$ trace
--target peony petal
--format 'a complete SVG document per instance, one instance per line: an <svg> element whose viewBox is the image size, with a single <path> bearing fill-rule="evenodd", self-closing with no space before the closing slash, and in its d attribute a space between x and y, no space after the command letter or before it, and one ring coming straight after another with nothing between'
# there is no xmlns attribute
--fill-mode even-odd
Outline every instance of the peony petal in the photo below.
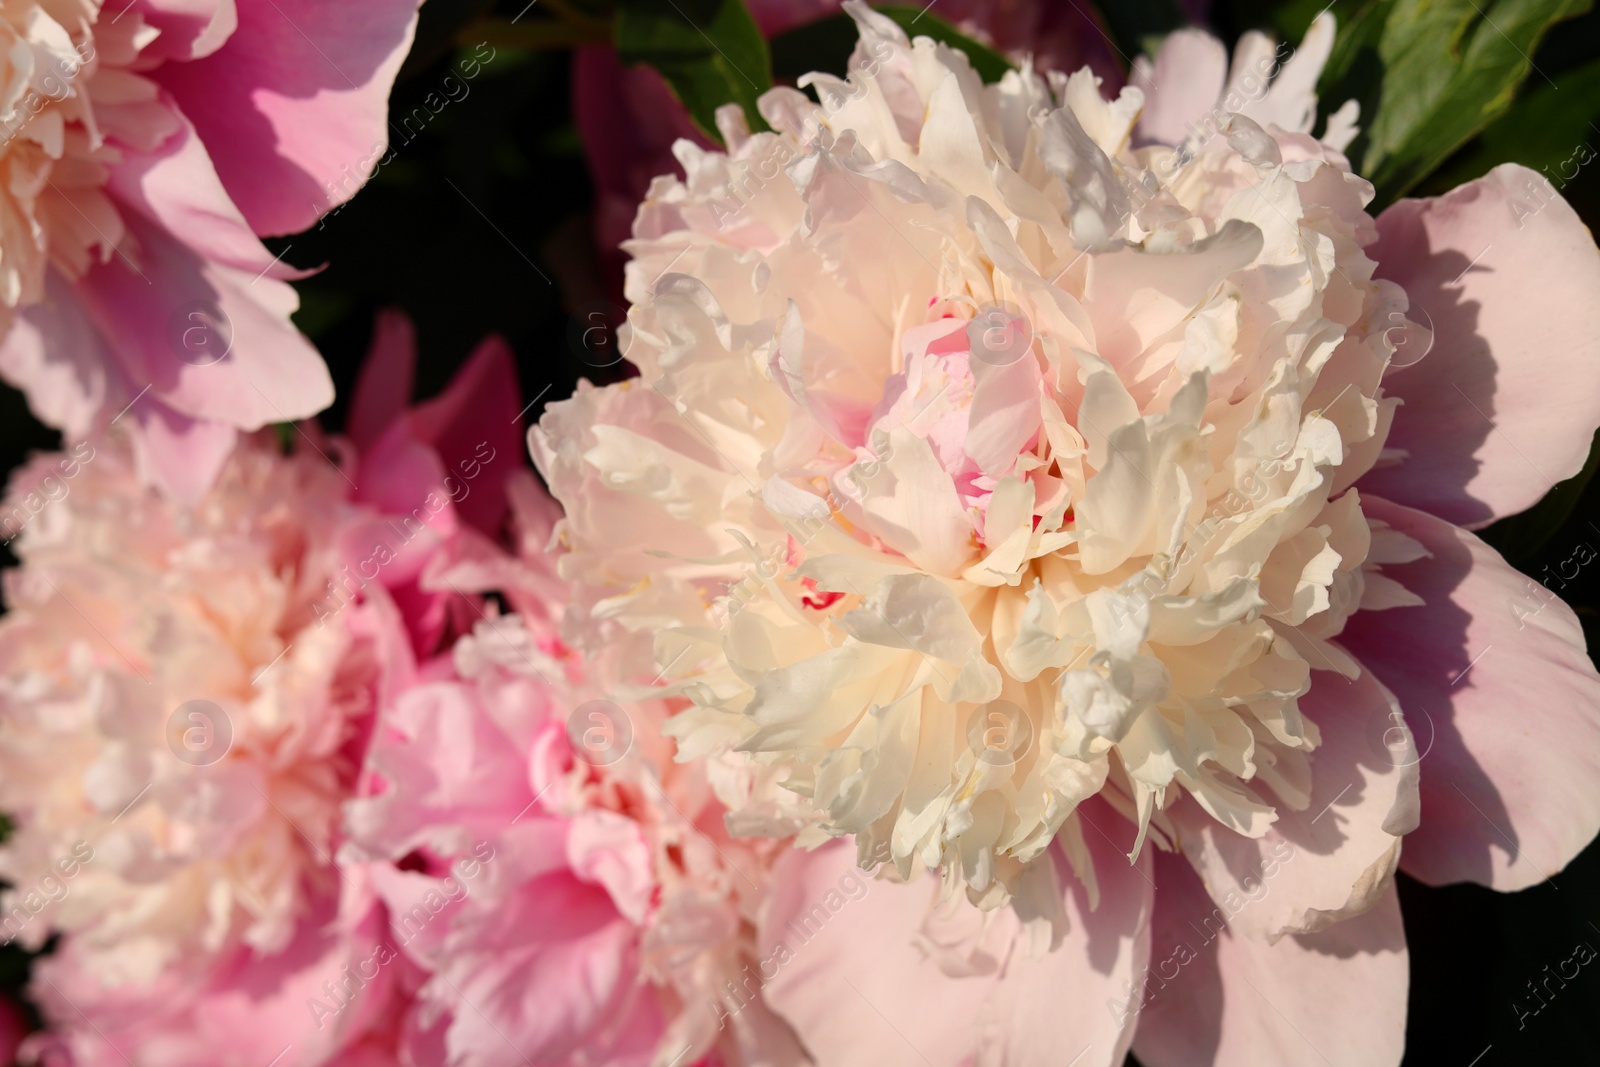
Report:
<svg viewBox="0 0 1600 1067"><path fill-rule="evenodd" d="M1421 755L1421 826L1406 838L1402 867L1430 885L1469 880L1507 891L1528 887L1561 870L1600 830L1600 677L1584 650L1584 636L1576 616L1554 593L1516 571L1479 538L1430 515L1363 493L1364 512L1420 542L1432 555L1403 565L1385 565L1383 572L1423 599L1424 605L1356 614L1339 640L1397 694Z"/></svg>
<svg viewBox="0 0 1600 1067"><path fill-rule="evenodd" d="M1541 175L1518 165L1506 164L1440 198L1398 201L1378 218L1379 242L1369 252L1378 262L1377 274L1401 284L1432 326L1434 345L1422 362L1393 371L1385 377L1385 390L1403 398L1387 447L1406 450L1405 462L1371 471L1360 483L1362 489L1472 528L1531 506L1555 484L1581 470L1600 419L1600 391L1571 386L1587 378L1600 355L1600 303L1580 295L1600 290L1600 251L1579 217Z"/></svg>
<svg viewBox="0 0 1600 1067"><path fill-rule="evenodd" d="M235 0L135 0L128 6L137 8L139 16L145 23L159 30L159 36L141 51L140 58L144 60L155 58L185 61L208 55L220 48L237 29L238 21Z"/></svg>
<svg viewBox="0 0 1600 1067"><path fill-rule="evenodd" d="M414 327L408 317L399 309L383 309L375 316L374 335L366 358L362 365L351 402L347 428L350 438L364 454L406 410L413 390L417 353Z"/></svg>
<svg viewBox="0 0 1600 1067"><path fill-rule="evenodd" d="M436 450L446 470L445 487L463 518L490 536L497 536L509 506L505 486L518 469L523 443L521 395L511 351L502 339L492 336L482 342L440 395L414 408L410 419L418 437Z"/></svg>
<svg viewBox="0 0 1600 1067"><path fill-rule="evenodd" d="M1223 44L1210 34L1198 29L1184 29L1168 34L1152 63L1143 57L1135 61L1133 84L1145 92L1145 105L1135 129L1138 143L1183 144L1195 129L1214 131L1214 119L1209 118L1223 91L1229 58Z"/></svg>
<svg viewBox="0 0 1600 1067"><path fill-rule="evenodd" d="M1409 960L1396 893L1392 885L1366 914L1339 923L1320 933L1287 937L1271 945L1224 930L1222 918L1187 865L1174 856L1160 854L1154 863L1159 886L1152 936L1151 967L1133 1051L1147 1067L1196 1067L1200 1065L1270 1064L1274 1067L1373 1067L1400 1063L1404 1045Z"/></svg>
<svg viewBox="0 0 1600 1067"><path fill-rule="evenodd" d="M1058 881L1070 887L1066 895L1069 931L1062 943L1037 960L1029 957L1018 944L985 1015L995 1048L986 1047L980 1062L1013 1067L1055 1067L1068 1062L1080 1067L1120 1067L1133 1040L1135 1027L1119 1007L1149 961L1152 914L1156 892L1148 852L1132 867L1101 826L1117 820L1105 805L1092 801L1078 807L1078 817L1095 821L1083 838L1094 864L1097 889L1093 894L1074 875L1059 849L1051 852Z"/></svg>
<svg viewBox="0 0 1600 1067"><path fill-rule="evenodd" d="M166 64L152 74L177 100L204 140L228 193L258 234L281 234L301 231L331 207L351 197L387 150L388 93L410 45L416 22L417 0L372 0L366 3L322 3L315 0L238 0L237 29L218 51L192 62Z"/></svg>
<svg viewBox="0 0 1600 1067"><path fill-rule="evenodd" d="M1192 805L1182 805L1171 812L1185 852L1239 936L1275 940L1285 933L1312 932L1373 907L1387 888L1401 855L1401 836L1416 825L1418 778L1415 753L1389 731L1399 720L1393 699L1369 673L1351 682L1329 669L1314 672L1311 691L1300 700L1301 709L1320 729L1322 744L1310 754L1312 789L1309 804L1297 812L1279 799L1276 820L1264 836L1254 840L1228 830Z"/></svg>
<svg viewBox="0 0 1600 1067"><path fill-rule="evenodd" d="M1132 1036L1127 1016L1105 1010L1108 1002L1121 998L1146 959L1153 888L1143 859L1135 869L1099 831L1087 842L1099 882L1098 907L1059 854L1045 871L1066 903L1066 937L1046 954L1031 954L1014 910L1000 911L984 926L976 909L959 898L932 917L939 887L932 878L906 885L874 880L855 869L852 847L838 841L811 853L793 851L775 868L773 894L761 926L764 958L785 961L764 989L768 1002L789 1021L818 1062L840 1067L923 1062L932 1066L978 1063L1000 1067L1046 1067L1077 1057L1079 1067L1121 1064ZM950 944L929 937L929 930L968 926L980 947L958 967Z"/></svg>
<svg viewBox="0 0 1600 1067"><path fill-rule="evenodd" d="M197 502L211 486L234 450L238 435L234 427L221 423L199 421L173 411L155 399L149 399L134 410L132 422L139 428L133 439L134 451L142 480L159 485L176 499L189 503Z"/></svg>
<svg viewBox="0 0 1600 1067"><path fill-rule="evenodd" d="M43 423L61 429L69 439L82 439L92 431L98 418L115 417L115 410L129 402L140 387L129 389L105 341L94 328L81 298L66 278L53 270L47 278L45 301L18 310L12 326L0 341L0 375L25 393L31 412ZM115 405L112 412L102 417L102 409Z"/></svg>
<svg viewBox="0 0 1600 1067"><path fill-rule="evenodd" d="M319 354L288 320L298 301L293 290L283 281L199 258L193 250L151 224L130 215L128 228L138 239L142 254L137 266L119 257L95 267L79 282L78 291L102 335L114 342L121 372L135 392L149 385L153 394L181 413L246 429L312 416L333 401L332 381ZM191 344L191 332L202 340Z"/></svg>
<svg viewBox="0 0 1600 1067"><path fill-rule="evenodd" d="M935 899L938 884L931 878L905 885L875 880L855 868L854 848L846 842L832 842L812 852L793 851L779 862L773 873L773 890L761 923L762 958L792 956L764 989L767 1001L788 1020L817 1061L835 1067L880 1067L884 1064L925 1062L931 1067L955 1067L968 1062L977 1033L976 1020L983 999L999 981L993 974L951 978L914 945L916 936Z"/></svg>

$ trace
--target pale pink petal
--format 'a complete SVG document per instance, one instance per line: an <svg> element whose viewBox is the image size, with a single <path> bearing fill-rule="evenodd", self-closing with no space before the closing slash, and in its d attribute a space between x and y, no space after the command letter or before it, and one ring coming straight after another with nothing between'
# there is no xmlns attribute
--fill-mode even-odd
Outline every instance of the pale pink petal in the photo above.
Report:
<svg viewBox="0 0 1600 1067"><path fill-rule="evenodd" d="M455 684L435 683L413 687L386 710L384 727L374 741L368 760L385 787L376 795L351 802L345 815L353 834L386 858L397 859L428 844L428 829L443 823L479 839L503 832L534 797L527 786L527 758L463 688Z"/></svg>
<svg viewBox="0 0 1600 1067"><path fill-rule="evenodd" d="M1363 494L1363 510L1422 543L1432 556L1405 565L1386 565L1382 572L1422 598L1425 605L1356 614L1340 641L1397 694L1421 756L1421 826L1405 839L1402 867L1431 885L1469 880L1507 891L1531 886L1562 869L1600 830L1600 676L1585 652L1584 636L1577 618L1555 593L1519 573L1477 537L1428 514Z"/></svg>
<svg viewBox="0 0 1600 1067"><path fill-rule="evenodd" d="M637 823L620 815L605 810L579 813L570 824L567 840L567 857L570 868L581 880L603 886L610 895L617 910L635 924L642 925L645 921L654 884L649 848Z"/></svg>
<svg viewBox="0 0 1600 1067"><path fill-rule="evenodd" d="M1369 673L1352 681L1331 670L1314 671L1311 691L1299 701L1302 711L1320 730L1322 743L1310 756L1310 802L1298 812L1258 785L1264 800L1276 803L1277 819L1262 838L1251 839L1228 829L1190 802L1173 810L1184 850L1217 903L1231 916L1230 924L1240 936L1274 940L1284 933L1311 932L1372 907L1385 891L1401 856L1402 836L1417 824L1418 789L1416 757L1399 734L1389 734L1398 705Z"/></svg>
<svg viewBox="0 0 1600 1067"><path fill-rule="evenodd" d="M282 281L204 259L161 229L130 215L129 228L139 239L141 256L136 265L117 257L88 271L77 290L103 336L115 339L121 372L135 393L148 385L154 395L180 413L245 429L312 416L333 401L332 381L319 354L288 320L298 303L292 287ZM193 330L205 340L191 344Z"/></svg>
<svg viewBox="0 0 1600 1067"><path fill-rule="evenodd" d="M793 956L765 986L765 998L792 1026L818 1062L835 1067L878 1067L892 1063L926 1063L932 1067L959 1067L969 1061L977 1037L976 1024L983 1000L998 984L997 974L950 978L914 942L937 895L937 881L929 877L908 885L877 881L856 869L854 848L836 841L809 853L795 850L774 868L772 893L761 926L764 959Z"/></svg>
<svg viewBox="0 0 1600 1067"><path fill-rule="evenodd" d="M417 0L370 0L364 3L327 3L316 0L238 0L238 28L219 50L194 62L166 64L153 74L176 98L205 141L228 193L258 234L281 234L301 231L325 211L352 196L388 148L387 108L390 86L410 46L415 27Z"/></svg>
<svg viewBox="0 0 1600 1067"><path fill-rule="evenodd" d="M48 276L45 301L19 310L11 328L0 341L0 374L26 395L31 412L43 423L60 429L71 439L87 437L99 419L110 420L134 395L140 387L129 388L107 345L95 329L77 292L65 278L53 271Z"/></svg>
<svg viewBox="0 0 1600 1067"><path fill-rule="evenodd" d="M568 874L552 874L537 881L494 909L465 910L452 935L453 944L434 980L441 996L461 1003L446 1039L452 1062L474 1067L526 1062L562 1063L597 1032L607 1030L640 1011L652 1011L654 996L643 996L633 980L637 967L637 931L616 913L604 888L579 882Z"/></svg>
<svg viewBox="0 0 1600 1067"><path fill-rule="evenodd" d="M299 925L293 941L281 952L262 956L241 949L224 965L194 976L177 967L164 970L154 984L103 985L91 962L81 959L72 940L37 966L30 991L50 1018L91 1022L64 1035L80 1067L126 1067L128 1053L171 1067L210 1067L218 1062L217 1049L226 1047L242 1062L277 1062L278 1067L310 1067L329 1062L345 1044L359 1042L380 1024L406 966L394 953L381 907L347 926L321 905ZM326 990L342 986L354 995L334 999ZM360 881L361 874L353 869L343 875L352 885Z"/></svg>
<svg viewBox="0 0 1600 1067"><path fill-rule="evenodd" d="M1600 353L1600 303L1586 295L1600 291L1600 252L1580 218L1540 174L1515 164L1505 164L1439 198L1400 201L1378 217L1379 243L1368 251L1378 263L1377 274L1401 284L1421 312L1409 317L1434 329L1432 349L1421 362L1387 374L1384 389L1404 398L1387 445L1407 453L1404 463L1372 470L1360 483L1362 489L1472 528L1523 510L1582 467L1600 417L1600 390L1572 386L1590 380Z"/></svg>
<svg viewBox="0 0 1600 1067"><path fill-rule="evenodd" d="M939 887L932 877L908 885L874 880L855 869L854 849L842 842L786 856L775 869L773 894L762 922L763 957L782 961L764 989L767 1000L790 1023L817 1061L835 1067L879 1067L888 1063L969 1064L975 1061L1005 1067L1046 1067L1080 1056L1079 1065L1120 1065L1133 1034L1128 1016L1106 1010L1109 1001L1120 999L1146 960L1152 892L1147 858L1134 868L1099 831L1086 832L1098 882L1098 907L1090 909L1090 894L1059 855L1047 870L1066 903L1067 926L1064 940L1042 956L1031 955L1014 911L996 912L983 944L993 957L987 967L941 968L926 938ZM952 904L957 919L969 912L973 931L983 923L977 910L960 898Z"/></svg>
<svg viewBox="0 0 1600 1067"><path fill-rule="evenodd" d="M1228 55L1222 43L1210 34L1198 29L1183 29L1167 35L1153 63L1143 57L1136 59L1132 83L1145 93L1145 104L1136 127L1136 136L1144 143L1183 145L1194 129L1201 129L1221 98L1228 67Z"/></svg>
<svg viewBox="0 0 1600 1067"><path fill-rule="evenodd" d="M1110 1008L1114 1003L1125 1000L1149 960L1152 912L1157 891L1147 850L1133 867L1111 840L1118 819L1105 805L1092 800L1079 807L1078 815L1090 821L1082 833L1095 870L1098 892L1092 896L1057 850L1051 853L1059 884L1065 886L1069 929L1061 944L1037 960L1017 946L983 1018L992 1044L982 1061L1013 1067L1056 1067L1066 1061L1082 1067L1121 1067L1135 1033L1134 1019Z"/></svg>
<svg viewBox="0 0 1600 1067"><path fill-rule="evenodd" d="M133 436L134 452L142 480L160 486L176 499L191 503L198 501L212 485L233 451L239 431L224 423L199 421L172 410L155 398L148 397L137 401L126 418L138 430Z"/></svg>
<svg viewBox="0 0 1600 1067"><path fill-rule="evenodd" d="M268 271L275 277L293 276L293 270L274 266L274 261L224 188L205 146L192 124L174 109L172 117L178 129L151 152L123 149L121 161L111 168L107 188L122 204L137 211L205 259L255 274Z"/></svg>
<svg viewBox="0 0 1600 1067"><path fill-rule="evenodd" d="M1191 1067L1269 1064L1273 1067L1377 1067L1400 1062L1404 1047L1408 976L1408 956L1396 893L1391 885L1370 911L1315 934L1286 937L1272 945L1225 930L1225 917L1181 859L1161 854L1154 864L1159 885L1151 949L1151 968L1133 1051L1147 1067Z"/></svg>

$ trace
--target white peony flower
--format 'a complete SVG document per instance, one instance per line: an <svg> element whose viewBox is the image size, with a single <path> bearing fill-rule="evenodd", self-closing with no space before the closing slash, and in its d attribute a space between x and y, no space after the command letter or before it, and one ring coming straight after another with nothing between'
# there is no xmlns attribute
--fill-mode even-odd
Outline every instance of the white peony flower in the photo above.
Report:
<svg viewBox="0 0 1600 1067"><path fill-rule="evenodd" d="M728 154L677 145L687 179L657 178L634 224L626 353L642 377L555 404L530 439L536 459L566 507L564 573L592 587L591 630L651 633L666 682L694 704L667 725L685 759L736 748L783 778L760 802L812 826L810 837L854 835L861 865L937 870L985 907L1030 890L1025 875L1058 835L1081 875L1091 876L1077 805L1098 793L1134 822L1122 850L1179 836L1169 815L1186 799L1228 830L1260 838L1284 809L1305 809L1319 728L1299 708L1315 668L1358 677L1360 666L1332 642L1352 613L1418 602L1377 568L1421 553L1415 543L1365 516L1353 481L1380 460L1394 405L1379 385L1409 308L1401 288L1373 277L1371 185L1352 173L1334 143L1311 136L1312 86L1333 29L1324 19L1268 91L1263 81L1184 145L1140 142L1141 89L1105 101L1093 76L1015 71L986 87L958 53L850 4L862 34L847 79L809 75L823 106L781 87L760 100L773 132L749 134L735 108L720 113ZM1401 755L1366 782L1388 810L1382 831L1361 837L1374 877L1298 925L1324 924L1381 889L1416 814L1415 761ZM1332 141L1348 141L1351 115L1343 113Z"/></svg>

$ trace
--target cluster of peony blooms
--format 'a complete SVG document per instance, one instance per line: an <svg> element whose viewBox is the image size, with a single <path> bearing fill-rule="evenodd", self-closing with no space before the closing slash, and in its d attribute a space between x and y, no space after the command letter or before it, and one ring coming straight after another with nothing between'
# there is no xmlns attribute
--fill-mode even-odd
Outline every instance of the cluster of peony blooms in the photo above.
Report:
<svg viewBox="0 0 1600 1067"><path fill-rule="evenodd" d="M115 433L69 456L40 456L14 479L12 500L48 490L50 501L12 543L22 566L6 575L7 614L0 625L0 803L17 821L1 852L7 936L35 948L59 933L59 946L35 964L33 992L53 1030L28 1040L27 1056L79 1065L652 1063L669 1046L687 1062L803 1063L791 1030L751 997L759 982L756 923L769 872L786 842L731 838L720 817L743 784L739 766L678 766L661 731L671 706L661 698L614 704L597 682L608 661L580 656L559 637L567 594L545 550L557 511L524 463L515 373L504 345L486 342L442 396L407 411L412 355L409 324L386 316L353 403L349 437L327 437L309 423L285 445L271 430L242 438L209 489L191 506L144 489L133 475L131 447Z"/></svg>
<svg viewBox="0 0 1600 1067"><path fill-rule="evenodd" d="M655 179L632 227L624 350L639 376L553 404L526 441L550 494L525 466L522 407L509 350L486 341L439 397L411 407L415 342L403 317L383 315L342 436L238 407L269 367L314 409L326 401L290 343L239 333L209 367L174 356L140 419L114 413L128 367L47 318L59 306L21 280L0 367L23 376L69 441L16 474L0 517L16 557L0 627L0 873L6 936L38 949L30 990L47 1026L23 1044L27 1062L103 1067L514 1067L1027 1067L1220 1064L1398 1064L1403 1048L1408 960L1393 875L1521 889L1562 868L1600 826L1600 682L1572 611L1539 593L1468 529L1523 509L1581 466L1600 417L1600 394L1570 388L1600 346L1600 253L1570 208L1527 170L1505 166L1451 194L1368 214L1373 189L1342 156L1360 117L1345 107L1316 135L1314 86L1334 33L1321 17L1294 53L1250 33L1232 59L1205 33L1176 32L1112 99L1094 73L1021 68L986 86L962 54L850 2L861 35L845 78L817 74L760 99L769 131L751 132L736 107L718 114L727 152L678 141L683 176ZM265 16L221 3L179 54L153 0L131 42L197 69ZM83 96L32 119L30 153L49 120L103 152ZM63 251L45 284L90 300L113 260L78 269ZM35 53L112 33L16 18ZM105 186L165 203L159 166L125 182L109 162ZM130 223L129 267L157 253L156 213ZM229 189L257 232L296 224L250 197ZM173 111L202 133L221 91ZM165 71L151 52L119 92ZM35 237L62 248L40 199ZM209 278L243 260L199 257ZM130 327L116 345L163 344Z"/></svg>

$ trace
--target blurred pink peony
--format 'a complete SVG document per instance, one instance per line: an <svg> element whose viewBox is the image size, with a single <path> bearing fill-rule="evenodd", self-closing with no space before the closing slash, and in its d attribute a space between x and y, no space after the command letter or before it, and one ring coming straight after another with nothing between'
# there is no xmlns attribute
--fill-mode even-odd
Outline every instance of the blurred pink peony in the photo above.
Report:
<svg viewBox="0 0 1600 1067"><path fill-rule="evenodd" d="M366 0L337 4L289 0L130 0L120 5L46 5L33 0L4 0L5 88L0 104L0 335L0 374L24 391L36 416L80 441L118 421L129 428L138 474L190 502L199 498L225 464L239 432L312 415L332 402L332 385L320 357L288 320L298 301L285 279L296 273L276 261L257 237L297 232L353 193L387 149L387 94L415 28L417 0Z"/></svg>
<svg viewBox="0 0 1600 1067"><path fill-rule="evenodd" d="M661 700L618 704L607 698L595 679L626 672L611 654L584 664L556 635L566 592L543 557L556 509L529 475L510 487L524 558L458 571L465 589L492 584L520 614L487 614L448 654L420 667L415 682L385 703L369 753L367 795L349 805L350 842L341 855L347 863L365 865L389 908L392 952L427 975L404 1025L403 1063L473 1067L522 1064L663 1067L676 1064L799 1065L807 1062L789 1029L761 1001L760 986L779 964L758 953L756 926L771 864L787 843L766 838L729 838L713 781L725 791L746 788L736 767L676 766L659 731L668 709Z"/></svg>
<svg viewBox="0 0 1600 1067"><path fill-rule="evenodd" d="M1600 345L1600 253L1570 208L1532 172L1508 165L1438 201L1404 201L1373 220L1370 187L1341 156L1358 116L1347 106L1314 138L1315 84L1334 32L1322 17L1295 51L1249 33L1233 61L1205 34L1180 33L1110 102L1092 74L1016 72L983 87L961 56L851 3L862 34L847 80L813 76L823 107L786 88L760 102L774 133L749 135L735 107L720 113L729 154L677 144L686 179L657 178L634 223L625 352L642 376L551 406L530 445L567 515L558 532L583 611L567 629L586 648L608 627L652 642L667 694L691 702L665 725L685 760L747 758L762 784L732 818L796 819L807 847L780 862L762 944L813 910L820 889L857 864L879 872L870 903L827 925L821 949L770 982L766 996L820 1063L1119 1064L1131 1044L1145 1063L1397 1063L1403 1044L1408 964L1392 874L1520 889L1562 868L1600 825L1600 684L1574 614L1464 529L1521 509L1580 468L1600 416L1600 394L1571 388Z"/></svg>
<svg viewBox="0 0 1600 1067"><path fill-rule="evenodd" d="M609 288L615 288L625 260L619 246L631 235L634 216L654 177L681 172L672 150L677 139L689 139L704 148L711 147L660 75L646 66L625 68L609 45L580 48L574 56L572 91L575 115L595 189L594 230ZM1028 54L1041 69L1072 70L1087 64L1111 85L1120 84L1120 67L1109 40L1081 6L1029 0L944 0L936 14L1007 53ZM748 7L763 33L770 38L825 17L840 14L839 0L750 0Z"/></svg>
<svg viewBox="0 0 1600 1067"><path fill-rule="evenodd" d="M0 622L0 805L17 823L0 850L6 933L35 948L53 931L64 935L57 951L36 964L32 993L55 1031L32 1040L37 1051L66 1050L77 1063L302 1065L393 1058L405 1007L420 977L403 962L379 968L374 961L387 943L388 917L366 869L336 867L343 805L356 789L378 706L415 679L416 663L469 627L483 609L451 576L506 553L472 522L504 511L504 485L521 460L515 379L504 345L488 343L441 396L408 411L409 374L396 364L406 392L379 393L397 379L370 373L352 424L365 449L303 425L286 456L271 431L241 438L211 487L191 507L139 485L120 428L65 455L40 456L16 474L1 517L22 566L5 574L8 613ZM398 359L407 325L386 315L372 359ZM344 996L326 1016L308 1011L308 1000L337 996ZM477 420L507 404L502 428ZM478 492L499 502L472 510Z"/></svg>

